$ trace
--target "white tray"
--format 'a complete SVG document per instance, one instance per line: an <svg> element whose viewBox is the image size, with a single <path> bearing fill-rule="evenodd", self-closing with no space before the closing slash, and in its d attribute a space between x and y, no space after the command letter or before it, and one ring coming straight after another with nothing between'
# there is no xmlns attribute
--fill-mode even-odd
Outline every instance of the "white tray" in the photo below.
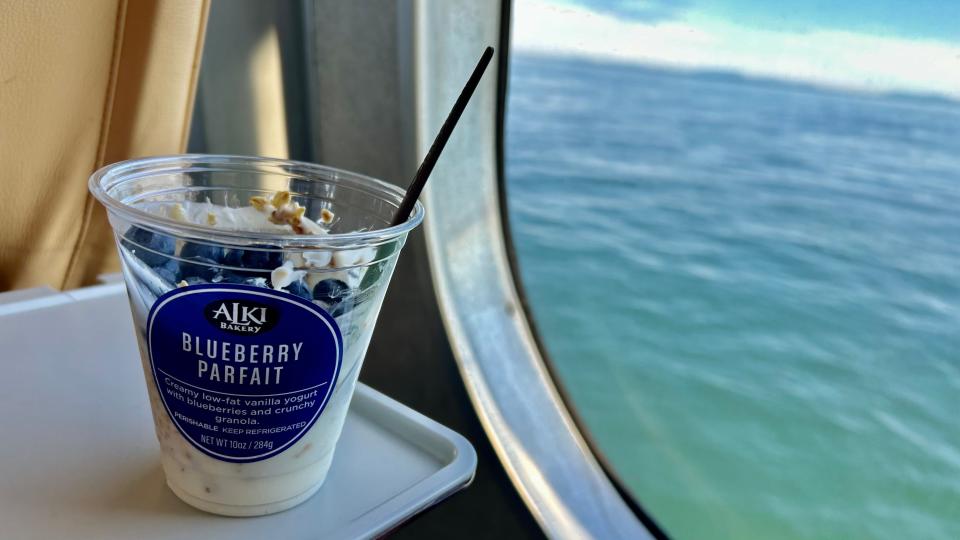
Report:
<svg viewBox="0 0 960 540"><path fill-rule="evenodd" d="M465 438L362 384L358 385L327 481L314 498L287 512L259 518L224 518L197 511L178 500L165 486L126 296L121 282L61 293L46 289L0 294L0 512L0 538L139 538L227 539L298 538L361 538L378 536L469 484L476 469L476 454Z"/></svg>

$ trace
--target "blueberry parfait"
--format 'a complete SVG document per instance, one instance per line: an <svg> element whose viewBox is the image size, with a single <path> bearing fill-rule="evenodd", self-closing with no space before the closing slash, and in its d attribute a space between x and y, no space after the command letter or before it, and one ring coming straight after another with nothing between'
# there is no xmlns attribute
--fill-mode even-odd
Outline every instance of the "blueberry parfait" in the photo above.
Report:
<svg viewBox="0 0 960 540"><path fill-rule="evenodd" d="M162 201L141 205L139 209L178 222L218 230L277 234L277 243L224 244L177 238L131 224L120 240L120 250L145 371L149 375L146 323L150 310L160 296L178 287L210 283L233 283L282 291L315 303L333 316L342 333L343 345L342 366L323 413L305 435L283 452L262 461L236 463L216 459L197 450L177 430L164 407L155 384L148 378L148 387L157 435L161 445L161 459L170 485L192 505L225 515L263 515L291 506L291 493L297 498L309 496L325 478L384 295L396 258L394 253L380 253L374 246L355 249L321 249L295 246L297 235L326 236L338 218L326 208L311 220L287 191L271 195L251 197L247 206L227 206L195 201ZM285 499L283 503L262 505L255 501Z"/></svg>

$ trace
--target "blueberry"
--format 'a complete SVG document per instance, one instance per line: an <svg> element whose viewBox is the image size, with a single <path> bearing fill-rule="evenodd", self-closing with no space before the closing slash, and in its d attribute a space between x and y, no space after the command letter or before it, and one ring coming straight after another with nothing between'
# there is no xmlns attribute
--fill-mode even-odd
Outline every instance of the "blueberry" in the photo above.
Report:
<svg viewBox="0 0 960 540"><path fill-rule="evenodd" d="M147 265L154 267L159 267L167 261L167 257L173 255L175 248L175 241L172 237L156 233L134 226L126 232L121 243Z"/></svg>
<svg viewBox="0 0 960 540"><path fill-rule="evenodd" d="M224 261L226 253L225 249L221 247L206 244L194 243L187 243L181 248L180 257L187 259L192 259L201 258L214 261L221 263Z"/></svg>
<svg viewBox="0 0 960 540"><path fill-rule="evenodd" d="M178 262L175 260L169 260L161 266L155 268L156 274L169 283L176 284L180 279L180 268Z"/></svg>
<svg viewBox="0 0 960 540"><path fill-rule="evenodd" d="M220 273L217 266L219 264L214 260L202 257L195 257L187 261L180 261L179 265L181 278L190 282L188 278L195 277L209 282Z"/></svg>
<svg viewBox="0 0 960 540"><path fill-rule="evenodd" d="M312 295L315 300L322 303L332 316L337 317L349 311L353 308L354 300L348 285L342 281L335 279L328 279L320 282L315 285Z"/></svg>
<svg viewBox="0 0 960 540"><path fill-rule="evenodd" d="M290 293L303 298L310 299L311 295L310 291L304 283L300 281L295 281L283 289Z"/></svg>
<svg viewBox="0 0 960 540"><path fill-rule="evenodd" d="M337 304L343 300L349 293L349 287L342 281L334 279L329 279L318 282L315 286L312 293L313 299L321 301L329 305Z"/></svg>
<svg viewBox="0 0 960 540"><path fill-rule="evenodd" d="M352 310L354 306L354 301L352 297L346 300L338 303L330 308L329 313L334 317L339 317L344 314Z"/></svg>
<svg viewBox="0 0 960 540"><path fill-rule="evenodd" d="M224 262L226 265L239 268L244 268L266 270L271 270L283 264L283 254L279 251L262 251L255 249L233 249L225 254ZM277 249L276 246L264 245L255 245L250 248Z"/></svg>

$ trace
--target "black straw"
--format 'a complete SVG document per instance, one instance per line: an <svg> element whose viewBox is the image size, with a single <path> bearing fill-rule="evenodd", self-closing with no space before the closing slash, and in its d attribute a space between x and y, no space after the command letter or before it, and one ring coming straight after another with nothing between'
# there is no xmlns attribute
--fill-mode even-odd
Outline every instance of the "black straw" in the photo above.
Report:
<svg viewBox="0 0 960 540"><path fill-rule="evenodd" d="M423 188L450 136L465 109L493 55L494 49L488 46L485 50L450 112L439 131L436 138L427 153L396 212L392 225L398 225L403 223L408 219Z"/></svg>

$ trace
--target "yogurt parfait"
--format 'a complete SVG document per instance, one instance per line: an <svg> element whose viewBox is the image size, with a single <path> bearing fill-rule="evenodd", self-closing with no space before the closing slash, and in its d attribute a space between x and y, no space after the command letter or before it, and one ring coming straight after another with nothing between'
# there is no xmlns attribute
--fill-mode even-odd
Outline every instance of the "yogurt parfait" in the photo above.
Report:
<svg viewBox="0 0 960 540"><path fill-rule="evenodd" d="M167 484L184 502L213 513L240 516L269 514L295 506L318 490L326 477L393 268L407 233L422 220L423 210L419 205L405 224L389 226L404 192L383 182L343 171L298 162L227 156L172 156L119 163L98 171L91 179L91 191L106 206L116 234Z"/></svg>

